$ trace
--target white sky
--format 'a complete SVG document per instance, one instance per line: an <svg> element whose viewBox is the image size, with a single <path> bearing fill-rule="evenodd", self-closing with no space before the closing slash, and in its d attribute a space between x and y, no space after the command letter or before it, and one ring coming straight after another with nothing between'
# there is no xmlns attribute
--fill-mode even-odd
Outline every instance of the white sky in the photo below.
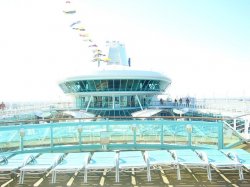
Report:
<svg viewBox="0 0 250 187"><path fill-rule="evenodd" d="M81 20L90 36L100 46L104 45L106 40L118 40L125 44L128 56L132 58L132 66L141 67L163 72L167 74L173 81L169 91L172 97L188 96L203 97L250 97L250 87L248 81L250 58L250 25L247 21L250 16L250 4L243 0L239 2L235 0L227 1L199 1L195 0L185 1L179 0L175 1L161 0L76 0L71 4L76 7L77 15L64 15L65 1L61 0L0 0L0 87L0 101L37 101L56 100L64 96L57 84L58 81L71 75L79 75L95 65L90 61L92 53L87 44L83 42L76 32L69 27L72 22Z"/></svg>

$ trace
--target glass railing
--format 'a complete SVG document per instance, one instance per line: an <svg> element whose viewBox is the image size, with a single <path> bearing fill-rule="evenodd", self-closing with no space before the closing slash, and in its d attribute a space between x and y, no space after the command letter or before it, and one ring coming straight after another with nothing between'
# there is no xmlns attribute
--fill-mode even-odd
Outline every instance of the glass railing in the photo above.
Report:
<svg viewBox="0 0 250 187"><path fill-rule="evenodd" d="M51 151L79 150L102 150L104 147L109 150L120 149L153 149L176 148L226 148L241 142L240 138L235 136L226 129L223 122L187 121L163 120L157 119L159 120L112 120L86 121L76 120L78 121L67 121L54 123L32 124L27 124L0 126L0 146L3 151L26 151L37 150L37 151L45 149Z"/></svg>

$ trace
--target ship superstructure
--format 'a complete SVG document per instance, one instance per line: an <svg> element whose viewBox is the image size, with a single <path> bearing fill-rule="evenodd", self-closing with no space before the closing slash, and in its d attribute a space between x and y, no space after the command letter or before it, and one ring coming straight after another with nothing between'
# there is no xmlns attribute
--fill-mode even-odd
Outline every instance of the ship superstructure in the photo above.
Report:
<svg viewBox="0 0 250 187"><path fill-rule="evenodd" d="M162 94L171 83L171 80L165 75L158 72L142 70L138 70L131 67L131 63L129 58L127 58L124 45L118 42L110 42L109 49L108 60L104 66L99 67L94 71L78 76L71 77L64 80L59 83L64 93L73 96L75 99L75 107L79 109L94 113L101 116L130 116L132 112L145 109L150 103L153 97Z"/></svg>

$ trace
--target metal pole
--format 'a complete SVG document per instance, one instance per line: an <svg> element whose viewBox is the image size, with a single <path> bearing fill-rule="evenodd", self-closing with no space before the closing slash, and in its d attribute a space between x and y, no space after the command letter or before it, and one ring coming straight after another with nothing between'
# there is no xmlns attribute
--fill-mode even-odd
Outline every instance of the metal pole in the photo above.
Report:
<svg viewBox="0 0 250 187"><path fill-rule="evenodd" d="M82 139L81 134L83 130L83 128L80 124L77 129L78 133L79 143L80 151L81 149Z"/></svg>
<svg viewBox="0 0 250 187"><path fill-rule="evenodd" d="M137 129L136 125L132 125L131 129L133 132L133 142L135 146L136 143L136 127Z"/></svg>
<svg viewBox="0 0 250 187"><path fill-rule="evenodd" d="M186 126L186 130L188 134L188 146L190 146L191 148L192 144L192 125L188 124Z"/></svg>
<svg viewBox="0 0 250 187"><path fill-rule="evenodd" d="M90 104L92 100L93 96L90 96L90 98L86 108L86 112L87 112Z"/></svg>
<svg viewBox="0 0 250 187"><path fill-rule="evenodd" d="M188 135L188 144L191 148L192 144L192 139L191 132L189 132Z"/></svg>
<svg viewBox="0 0 250 187"><path fill-rule="evenodd" d="M141 109L142 111L143 109L143 107L142 106L139 98L137 94L136 97L136 98L138 102Z"/></svg>
<svg viewBox="0 0 250 187"><path fill-rule="evenodd" d="M161 133L160 142L162 146L164 143L164 135L163 128L163 124L161 124Z"/></svg>
<svg viewBox="0 0 250 187"><path fill-rule="evenodd" d="M50 144L51 150L53 147L53 129L54 128L50 127Z"/></svg>
<svg viewBox="0 0 250 187"><path fill-rule="evenodd" d="M20 137L20 150L23 151L23 137Z"/></svg>
<svg viewBox="0 0 250 187"><path fill-rule="evenodd" d="M20 150L23 151L24 147L24 141L25 131L22 127L19 132L20 138Z"/></svg>

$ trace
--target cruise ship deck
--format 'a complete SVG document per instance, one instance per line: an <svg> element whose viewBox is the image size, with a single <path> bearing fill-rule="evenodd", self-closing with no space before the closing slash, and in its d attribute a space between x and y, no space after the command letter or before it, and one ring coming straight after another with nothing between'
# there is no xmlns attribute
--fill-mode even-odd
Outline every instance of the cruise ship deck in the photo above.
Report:
<svg viewBox="0 0 250 187"><path fill-rule="evenodd" d="M85 186L126 186L143 187L172 186L205 186L212 187L223 186L248 187L250 183L250 140L249 131L250 127L249 108L243 100L242 114L234 116L213 112L209 107L205 108L198 103L196 99L185 95L174 102L170 102L159 97L167 93L168 87L172 84L172 80L163 72L135 68L132 64L135 63L126 54L125 45L117 41L107 41L108 53L104 53L90 37L83 23L74 16L76 12L74 5L71 1L66 1L64 13L72 22L69 26L78 34L93 54L93 58L83 66L89 71L64 78L57 83L64 93L73 100L60 109L56 104L34 109L32 105L25 106L25 110L19 110L17 106L11 107L2 103L0 109L0 187L26 187L37 186L46 187L50 186L57 187L72 186L76 187ZM74 65L74 58L70 58L69 65L82 70L80 66ZM90 70L87 63L96 63L97 67ZM216 102L223 110L225 105L217 102ZM164 58L154 58L160 60L166 64ZM64 73L59 68L55 73ZM150 60L150 64L154 64L155 60ZM74 50L69 44L69 50ZM145 66L145 61L139 62ZM238 104L236 110L240 110ZM163 69L169 67L164 65ZM47 92L51 90L44 88ZM40 84L37 80L36 84Z"/></svg>
<svg viewBox="0 0 250 187"><path fill-rule="evenodd" d="M184 119L161 117L151 117L143 120L136 118L128 120L102 119L95 118L90 121L83 119L63 119L59 122L51 121L37 123L37 121L20 122L20 124L2 125L0 129L1 155L0 160L0 186L172 186L248 186L250 182L250 154L247 149L246 140L223 120L214 118L194 119L190 118Z"/></svg>

